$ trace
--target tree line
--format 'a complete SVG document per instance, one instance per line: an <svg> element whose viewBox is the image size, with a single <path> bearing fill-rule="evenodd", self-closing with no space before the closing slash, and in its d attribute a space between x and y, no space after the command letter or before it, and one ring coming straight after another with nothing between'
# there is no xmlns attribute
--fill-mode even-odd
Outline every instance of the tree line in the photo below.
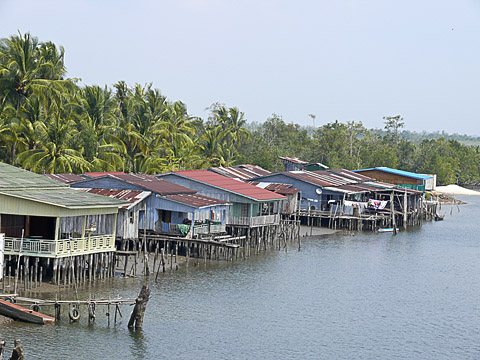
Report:
<svg viewBox="0 0 480 360"><path fill-rule="evenodd" d="M292 123L286 124L280 116L274 114L263 123L247 122L244 113L237 108L217 103L210 106L208 119L204 119L189 115L186 105L180 101L171 101L150 84L130 86L123 81L119 81L111 87L91 85L79 86L79 79L68 78L64 61L65 49L50 42L40 42L34 35L20 33L0 40L0 157L3 161L39 173L80 173L90 171L124 171L150 174L182 169L199 169L214 166L230 166L242 163L256 164L272 171L283 170L278 156L295 156L310 162L321 162L328 166L351 169L378 166L386 166L424 173L437 173L439 183L463 183L480 179L479 169L480 161L478 147L467 146L457 141L443 137L415 142L402 137L403 119L399 116L385 117L385 130L366 129L361 122L331 122L313 129Z"/></svg>
<svg viewBox="0 0 480 360"><path fill-rule="evenodd" d="M424 139L418 143L402 137L404 122L400 115L384 117L385 129L367 129L361 122L349 121L344 123L337 121L325 124L315 129L309 134L308 130L294 123L286 124L280 116L274 114L263 123L250 126L251 134L241 148L242 160L252 162L272 171L281 171L284 167L277 157L282 156L295 156L312 163L319 162L332 168L357 169L384 166L425 174L437 174L437 184L466 184L478 181L480 177L480 146L471 146L463 144L457 140L448 140L443 137L435 139Z"/></svg>

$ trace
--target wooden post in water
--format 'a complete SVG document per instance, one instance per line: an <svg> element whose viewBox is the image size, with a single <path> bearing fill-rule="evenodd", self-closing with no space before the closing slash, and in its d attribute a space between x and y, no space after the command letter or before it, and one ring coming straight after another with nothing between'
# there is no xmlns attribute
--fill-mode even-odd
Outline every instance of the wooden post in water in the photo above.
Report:
<svg viewBox="0 0 480 360"><path fill-rule="evenodd" d="M150 290L147 285L143 285L138 297L137 297L135 306L133 310L128 324L128 328L133 328L138 329L142 328L144 315L147 303L150 297Z"/></svg>
<svg viewBox="0 0 480 360"><path fill-rule="evenodd" d="M397 234L395 218L394 209L394 195L393 190L390 197L390 199L391 215L392 219L393 233L395 235Z"/></svg>

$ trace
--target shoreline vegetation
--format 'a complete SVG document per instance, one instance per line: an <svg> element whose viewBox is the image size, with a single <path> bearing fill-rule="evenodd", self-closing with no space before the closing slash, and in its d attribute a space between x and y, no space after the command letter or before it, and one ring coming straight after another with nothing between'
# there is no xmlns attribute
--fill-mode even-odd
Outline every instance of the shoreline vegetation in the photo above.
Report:
<svg viewBox="0 0 480 360"><path fill-rule="evenodd" d="M41 42L33 35L20 33L0 40L0 160L39 173L81 173L91 171L119 171L151 174L184 169L197 169L219 166L229 166L246 163L257 165L271 171L283 171L279 156L294 156L312 163L319 162L333 168L353 169L384 166L420 173L437 174L437 184L466 184L479 182L480 176L480 138L464 135L451 135L444 133L414 133L403 129L406 124L401 116L384 116L384 129L368 129L359 121L340 122L317 118L318 127L301 126L292 122L287 124L280 115L274 114L263 122L254 121L248 122L244 113L237 108L215 103L208 107L210 113L207 120L190 115L184 102L170 100L151 84L130 86L121 80L112 86L79 85L79 79L69 78L64 61L65 49L49 41Z"/></svg>

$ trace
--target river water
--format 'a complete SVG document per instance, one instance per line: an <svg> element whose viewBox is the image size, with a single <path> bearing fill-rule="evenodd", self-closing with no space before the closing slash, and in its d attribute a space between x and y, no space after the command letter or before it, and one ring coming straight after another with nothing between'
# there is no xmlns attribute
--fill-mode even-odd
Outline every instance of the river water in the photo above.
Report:
<svg viewBox="0 0 480 360"><path fill-rule="evenodd" d="M96 324L89 326L84 313L79 323L69 324L65 315L59 325L43 326L14 323L0 327L0 337L7 341L9 356L14 338L22 338L27 359L332 359L480 359L480 226L480 198L464 197L470 204L457 207L444 206L440 213L446 213L445 221L428 223L397 235L364 233L340 234L302 239L302 248L299 252L293 244L285 251L271 250L246 260L194 265L161 275L158 281L150 280L152 296L148 305L143 330L135 332L126 328L131 308L123 307L123 319L116 325L108 325L102 310L98 309ZM80 297L87 298L89 293L102 296L136 297L143 280L117 278L80 289ZM72 292L64 297L74 298Z"/></svg>

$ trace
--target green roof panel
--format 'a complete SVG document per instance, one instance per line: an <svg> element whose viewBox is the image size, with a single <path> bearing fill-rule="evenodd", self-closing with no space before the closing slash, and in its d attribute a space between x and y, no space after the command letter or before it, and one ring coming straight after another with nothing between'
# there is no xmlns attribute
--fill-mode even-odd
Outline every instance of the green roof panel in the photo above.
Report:
<svg viewBox="0 0 480 360"><path fill-rule="evenodd" d="M94 208L117 207L129 204L129 202L94 194L87 193L79 190L67 188L49 189L48 190L40 189L4 190L0 188L0 194L51 205L70 209L87 208Z"/></svg>
<svg viewBox="0 0 480 360"><path fill-rule="evenodd" d="M6 189L5 190L40 188L68 188L67 185L60 182L38 174L7 164L0 162L0 190Z"/></svg>

